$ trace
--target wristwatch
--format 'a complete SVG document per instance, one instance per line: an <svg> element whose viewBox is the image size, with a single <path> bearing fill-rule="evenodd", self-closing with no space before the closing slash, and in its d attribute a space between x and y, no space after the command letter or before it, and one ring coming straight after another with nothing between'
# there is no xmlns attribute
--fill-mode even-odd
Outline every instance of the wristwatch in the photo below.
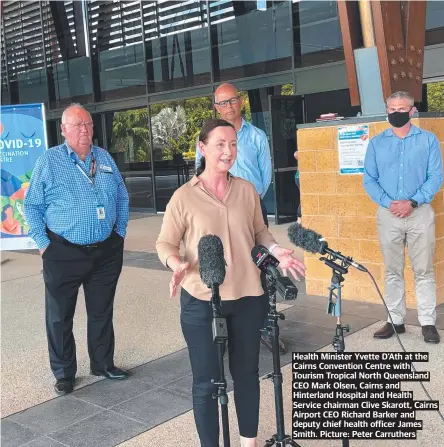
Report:
<svg viewBox="0 0 444 447"><path fill-rule="evenodd" d="M418 202L414 200L411 199L410 201L412 206L412 208L417 208L418 206Z"/></svg>

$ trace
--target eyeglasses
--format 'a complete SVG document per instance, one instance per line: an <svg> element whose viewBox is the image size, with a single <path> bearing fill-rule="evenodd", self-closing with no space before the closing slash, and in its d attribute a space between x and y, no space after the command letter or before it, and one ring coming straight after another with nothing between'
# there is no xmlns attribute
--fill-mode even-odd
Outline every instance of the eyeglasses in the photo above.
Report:
<svg viewBox="0 0 444 447"><path fill-rule="evenodd" d="M93 122L83 122L79 123L64 123L73 127L78 130L82 127L84 126L88 129L91 129L93 126Z"/></svg>
<svg viewBox="0 0 444 447"><path fill-rule="evenodd" d="M225 107L229 104L233 105L237 103L239 100L240 96L235 96L237 97L230 98L229 100L225 100L220 102L215 102L215 104L220 106L221 107Z"/></svg>

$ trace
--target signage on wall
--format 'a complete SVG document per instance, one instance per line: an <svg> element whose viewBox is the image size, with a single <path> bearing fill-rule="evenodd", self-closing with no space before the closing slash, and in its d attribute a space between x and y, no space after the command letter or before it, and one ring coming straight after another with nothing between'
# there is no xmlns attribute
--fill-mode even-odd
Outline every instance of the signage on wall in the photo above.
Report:
<svg viewBox="0 0 444 447"><path fill-rule="evenodd" d="M1 106L0 131L1 192L1 216L0 230L1 240L1 250L14 250L33 249L38 247L28 235L29 228L24 215L24 199L36 161L47 150L47 143L45 123L45 113L43 104L30 104L26 105Z"/></svg>
<svg viewBox="0 0 444 447"><path fill-rule="evenodd" d="M339 166L340 174L344 175L363 174L364 170L364 161L369 141L369 125L350 125L338 127L338 144Z"/></svg>

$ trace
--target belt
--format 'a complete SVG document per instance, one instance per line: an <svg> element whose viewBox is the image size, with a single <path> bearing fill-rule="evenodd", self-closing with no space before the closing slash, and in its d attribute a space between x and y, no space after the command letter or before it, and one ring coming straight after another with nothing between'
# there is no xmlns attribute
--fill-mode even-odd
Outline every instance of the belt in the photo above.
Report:
<svg viewBox="0 0 444 447"><path fill-rule="evenodd" d="M48 229L47 228L47 233L49 238L51 241L55 241L63 244L69 246L77 248L90 250L93 249L97 248L105 244L109 238L103 241L91 244L83 245L79 244L75 244L71 242L60 236Z"/></svg>

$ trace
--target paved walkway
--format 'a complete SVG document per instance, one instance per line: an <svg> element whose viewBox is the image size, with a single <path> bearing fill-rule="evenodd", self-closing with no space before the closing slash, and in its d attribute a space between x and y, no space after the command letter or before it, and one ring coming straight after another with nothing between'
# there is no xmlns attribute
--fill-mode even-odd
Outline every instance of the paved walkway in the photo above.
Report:
<svg viewBox="0 0 444 447"><path fill-rule="evenodd" d="M81 447L142 446L159 445L167 432L181 435L179 445L193 447L198 445L191 409L191 374L187 351L180 329L178 301L165 298L170 275L159 262L154 250L154 244L161 220L158 216L138 218L131 221L126 245L124 267L118 289L115 309L116 349L116 364L131 371L131 378L120 383L89 376L85 336L86 324L83 296L79 295L75 324L79 369L75 392L68 396L55 398L52 388L54 380L49 370L44 325L43 287L40 256L30 253L2 253L2 257L11 259L2 268L2 400L1 445L5 447L31 447L76 446ZM282 336L290 350L281 359L284 370L287 427L291 419L291 379L290 372L291 352L310 352L323 349L330 350L336 320L325 313L326 298L306 296L301 282L300 295L296 301L279 304L287 319L279 323ZM369 351L387 350L400 351L395 339L382 342L375 341L370 334L386 316L382 305L346 301L343 306L343 321L351 326L351 332L346 339L346 349ZM430 350L432 359L428 366L432 373L432 381L427 385L434 399L444 400L442 371L444 367L444 345L426 346L422 343L414 311L409 311L406 323L411 325L403 338L412 350ZM261 381L262 393L260 439L264 440L273 433L274 405L271 381ZM431 433L444 435L442 421L428 411L424 414L425 428L417 445L432 447L442 446ZM272 354L264 348L261 352L260 376L272 371ZM233 445L238 445L233 400L230 395L230 411ZM280 241L284 242L286 225L272 228ZM438 327L444 330L444 306L439 306ZM302 445L330 446L320 441L301 441ZM233 385L226 366L229 388Z"/></svg>

